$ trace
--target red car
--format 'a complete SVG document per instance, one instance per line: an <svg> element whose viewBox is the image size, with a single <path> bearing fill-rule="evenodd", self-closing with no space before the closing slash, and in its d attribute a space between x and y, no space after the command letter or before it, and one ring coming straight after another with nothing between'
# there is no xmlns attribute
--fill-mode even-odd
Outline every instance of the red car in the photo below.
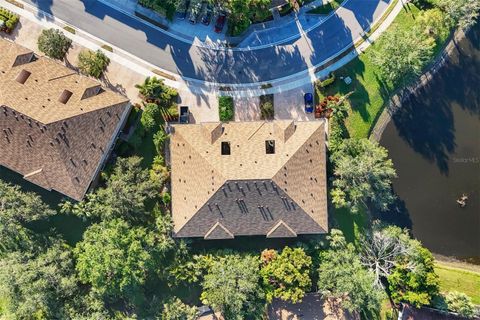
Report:
<svg viewBox="0 0 480 320"><path fill-rule="evenodd" d="M215 32L219 33L222 32L223 29L226 21L226 15L224 14L220 14L217 19L216 21L215 28Z"/></svg>

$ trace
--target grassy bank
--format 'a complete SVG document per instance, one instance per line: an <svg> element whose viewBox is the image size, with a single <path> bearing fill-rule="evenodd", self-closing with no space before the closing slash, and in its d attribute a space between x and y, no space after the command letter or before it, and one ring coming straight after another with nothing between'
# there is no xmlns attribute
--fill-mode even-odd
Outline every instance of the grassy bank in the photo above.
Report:
<svg viewBox="0 0 480 320"><path fill-rule="evenodd" d="M396 91L393 85L389 84L382 78L372 60L372 52L376 50L376 45L374 44L365 51L365 53L356 58L346 65L335 72L337 79L334 84L327 88L326 94L333 94L339 93L343 95L353 91L349 99L351 106L351 111L346 121L346 125L350 136L359 138L368 137L378 118L389 99ZM403 9L389 28L404 29L412 29L418 21L418 17L421 12L418 8L411 4ZM432 62L443 47L448 37L438 40L438 42L431 58ZM352 82L349 86L339 79L342 77L348 77L352 78Z"/></svg>
<svg viewBox="0 0 480 320"><path fill-rule="evenodd" d="M480 273L469 270L463 269L457 267L453 267L446 263L436 261L435 271L438 275L440 279L440 287L442 292L458 291L466 294L471 297L473 303L480 305Z"/></svg>

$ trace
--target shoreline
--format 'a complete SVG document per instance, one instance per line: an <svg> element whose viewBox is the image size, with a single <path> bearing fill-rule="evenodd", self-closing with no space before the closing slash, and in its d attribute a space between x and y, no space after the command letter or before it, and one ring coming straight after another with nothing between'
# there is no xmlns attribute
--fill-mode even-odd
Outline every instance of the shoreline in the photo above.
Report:
<svg viewBox="0 0 480 320"><path fill-rule="evenodd" d="M434 77L451 59L454 55L459 53L457 43L462 41L466 38L468 31L464 31L461 29L457 29L453 33L442 49L424 72L411 84L399 90L397 94L393 95L387 103L370 132L369 139L378 142L380 141L385 129L390 122L394 114L401 109L403 103L405 103L411 96L416 94L418 90L426 86Z"/></svg>

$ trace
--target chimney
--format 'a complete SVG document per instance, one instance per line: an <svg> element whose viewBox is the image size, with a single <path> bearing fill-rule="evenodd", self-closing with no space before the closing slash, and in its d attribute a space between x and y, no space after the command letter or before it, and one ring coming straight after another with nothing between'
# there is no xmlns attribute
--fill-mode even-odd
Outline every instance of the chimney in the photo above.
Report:
<svg viewBox="0 0 480 320"><path fill-rule="evenodd" d="M275 121L274 124L274 133L276 137L277 138L281 141L285 143L294 133L296 128L293 120L288 120L286 121Z"/></svg>
<svg viewBox="0 0 480 320"><path fill-rule="evenodd" d="M210 144L212 144L222 135L223 131L222 123L218 122L212 123L214 122L210 123L204 123L202 124L204 135L207 140Z"/></svg>

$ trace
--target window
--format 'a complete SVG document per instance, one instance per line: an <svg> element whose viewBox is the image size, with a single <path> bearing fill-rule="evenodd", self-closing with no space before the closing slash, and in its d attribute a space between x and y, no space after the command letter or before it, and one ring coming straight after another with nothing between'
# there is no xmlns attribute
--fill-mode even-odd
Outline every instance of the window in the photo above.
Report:
<svg viewBox="0 0 480 320"><path fill-rule="evenodd" d="M275 154L275 140L266 140L265 142L266 154Z"/></svg>
<svg viewBox="0 0 480 320"><path fill-rule="evenodd" d="M25 83L30 76L32 74L28 71L24 70L22 70L18 75L16 78L16 81L21 84L25 84Z"/></svg>
<svg viewBox="0 0 480 320"><path fill-rule="evenodd" d="M230 142L227 142L223 141L225 142L221 142L221 154L224 155L230 155L231 153L230 146Z"/></svg>

